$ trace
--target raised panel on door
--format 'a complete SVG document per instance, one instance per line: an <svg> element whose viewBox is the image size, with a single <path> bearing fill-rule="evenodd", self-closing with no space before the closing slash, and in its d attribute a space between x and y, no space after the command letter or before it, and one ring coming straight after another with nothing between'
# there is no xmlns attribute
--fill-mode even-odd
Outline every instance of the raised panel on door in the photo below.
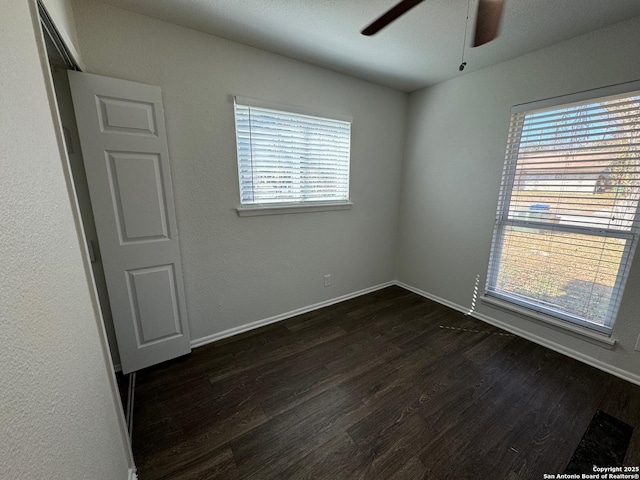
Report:
<svg viewBox="0 0 640 480"><path fill-rule="evenodd" d="M98 235L123 371L128 373L190 352L190 343L182 271L161 93L160 87L76 72L69 72L69 77Z"/></svg>
<svg viewBox="0 0 640 480"><path fill-rule="evenodd" d="M101 132L133 134L157 136L157 132L155 108L153 103L136 101L128 99L107 97L97 95L96 99L98 106L100 126Z"/></svg>
<svg viewBox="0 0 640 480"><path fill-rule="evenodd" d="M178 305L178 296L175 284L175 272L172 264L148 268L136 269L127 271L127 279L130 303L133 318L137 344L141 347L171 338L182 334ZM149 302L148 298L154 298L154 302Z"/></svg>
<svg viewBox="0 0 640 480"><path fill-rule="evenodd" d="M115 216L121 243L165 240L169 240L169 236L161 160L160 155L154 153L126 152L106 151L107 169Z"/></svg>

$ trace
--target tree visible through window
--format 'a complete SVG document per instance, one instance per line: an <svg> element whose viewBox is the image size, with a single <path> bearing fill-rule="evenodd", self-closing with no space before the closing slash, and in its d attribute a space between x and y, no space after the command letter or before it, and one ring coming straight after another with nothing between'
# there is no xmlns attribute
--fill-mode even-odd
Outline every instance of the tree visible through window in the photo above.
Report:
<svg viewBox="0 0 640 480"><path fill-rule="evenodd" d="M617 312L638 235L638 206L640 198L640 91L541 108L517 109L512 116L487 282L487 294L562 319L604 332L610 332Z"/></svg>

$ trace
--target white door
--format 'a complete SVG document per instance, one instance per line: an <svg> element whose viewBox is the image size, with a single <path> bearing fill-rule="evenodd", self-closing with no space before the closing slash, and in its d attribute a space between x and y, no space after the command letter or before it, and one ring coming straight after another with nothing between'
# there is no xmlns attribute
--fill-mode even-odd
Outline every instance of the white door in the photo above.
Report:
<svg viewBox="0 0 640 480"><path fill-rule="evenodd" d="M69 78L89 188L123 372L128 373L190 352L190 339L185 306L185 299L162 101L159 87L78 72L69 71Z"/></svg>

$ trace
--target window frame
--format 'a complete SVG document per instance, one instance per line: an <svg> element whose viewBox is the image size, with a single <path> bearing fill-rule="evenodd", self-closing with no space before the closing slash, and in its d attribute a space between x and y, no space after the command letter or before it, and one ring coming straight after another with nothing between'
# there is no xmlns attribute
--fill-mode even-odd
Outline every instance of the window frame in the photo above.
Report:
<svg viewBox="0 0 640 480"><path fill-rule="evenodd" d="M518 155L521 143L519 136L515 141L508 138L499 195L499 200L493 233L484 296L486 303L501 308L562 328L566 321L566 328L575 332L577 327L590 337L588 331L595 331L599 335L611 336L634 258L634 254L640 235L640 201L636 207L633 224L628 231L611 228L590 227L516 218L509 218L510 207L517 174ZM609 304L607 318L609 323L601 325L576 316L547 307L538 303L528 302L517 297L495 291L507 229L515 227L571 233L599 237L617 238L626 240L621 259L628 258L626 264L620 263L615 283L616 299ZM508 137L512 134L512 119L514 115L550 108L560 108L583 102L595 102L611 96L640 93L640 80L581 92L513 106L510 115ZM518 136L522 135L522 129L518 130Z"/></svg>
<svg viewBox="0 0 640 480"><path fill-rule="evenodd" d="M351 199L351 175L353 124L353 120L350 116L311 109L303 107L280 104L236 95L232 96L234 113L234 132L236 144L236 165L238 177L238 191L240 203L234 208L239 216L252 216L312 212L324 211L347 210L353 206ZM314 201L295 201L243 203L242 198L242 182L237 125L236 109L238 105L244 107L263 109L281 113L335 121L349 124L349 144L348 165L346 181L347 193L346 199Z"/></svg>

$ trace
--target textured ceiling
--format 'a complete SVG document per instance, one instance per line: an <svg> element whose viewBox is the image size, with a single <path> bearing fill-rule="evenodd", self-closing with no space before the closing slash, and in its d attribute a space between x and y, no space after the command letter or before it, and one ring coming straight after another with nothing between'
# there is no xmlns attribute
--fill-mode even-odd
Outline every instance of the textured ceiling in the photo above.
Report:
<svg viewBox="0 0 640 480"><path fill-rule="evenodd" d="M507 0L504 11L501 34L496 40L477 48L468 48L473 32L474 16L478 0L427 0L373 37L362 37L360 30L395 4L399 0L102 0L107 3L136 12L345 73L405 91L411 91L515 57L576 36L640 15L640 0ZM467 69L462 73L457 70L461 59L468 1L471 8L465 58Z"/></svg>

